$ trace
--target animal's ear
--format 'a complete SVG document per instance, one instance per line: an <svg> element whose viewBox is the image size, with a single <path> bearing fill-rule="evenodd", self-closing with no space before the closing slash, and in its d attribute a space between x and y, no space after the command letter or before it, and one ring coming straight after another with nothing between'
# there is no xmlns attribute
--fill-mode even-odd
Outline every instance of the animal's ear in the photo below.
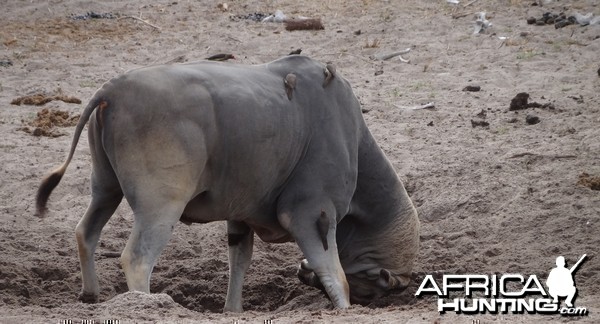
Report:
<svg viewBox="0 0 600 324"><path fill-rule="evenodd" d="M381 268L379 275L379 277L377 280L377 284L382 288L386 290L397 289L403 289L407 287L410 282L410 277L402 275L396 275L392 274L389 270Z"/></svg>

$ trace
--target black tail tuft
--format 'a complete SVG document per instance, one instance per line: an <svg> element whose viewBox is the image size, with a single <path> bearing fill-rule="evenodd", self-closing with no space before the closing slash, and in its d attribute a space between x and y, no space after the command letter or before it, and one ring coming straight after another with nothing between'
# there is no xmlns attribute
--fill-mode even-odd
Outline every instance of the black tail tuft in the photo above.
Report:
<svg viewBox="0 0 600 324"><path fill-rule="evenodd" d="M60 182L64 174L64 170L58 170L44 178L38 190L36 198L36 216L41 217L45 216L46 209L46 205L50 195L54 189Z"/></svg>

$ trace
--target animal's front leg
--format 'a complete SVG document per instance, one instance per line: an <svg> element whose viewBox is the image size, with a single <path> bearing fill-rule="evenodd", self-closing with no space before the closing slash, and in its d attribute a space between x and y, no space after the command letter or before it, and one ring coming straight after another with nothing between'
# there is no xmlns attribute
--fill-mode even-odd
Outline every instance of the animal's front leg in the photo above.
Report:
<svg viewBox="0 0 600 324"><path fill-rule="evenodd" d="M349 297L349 287L339 259L336 241L336 211L331 203L320 201L308 201L299 205L291 206L284 206L278 216L281 225L292 234L307 260L305 270L308 274L312 269L313 275L307 275L311 278L309 284L316 286L321 284L336 308L346 308L350 306Z"/></svg>
<svg viewBox="0 0 600 324"><path fill-rule="evenodd" d="M183 212L185 205L185 200L175 201L169 201L169 199L162 199L155 197L149 198L143 197L143 199L138 199L137 204L133 206L135 219L133 229L121 257L122 268L125 273L129 290L150 293L150 287L149 283L152 270L161 252L166 245L172 233L174 227Z"/></svg>
<svg viewBox="0 0 600 324"><path fill-rule="evenodd" d="M227 226L229 253L229 280L224 312L242 312L242 288L245 274L250 264L253 250L253 232L245 223L232 221L228 221Z"/></svg>

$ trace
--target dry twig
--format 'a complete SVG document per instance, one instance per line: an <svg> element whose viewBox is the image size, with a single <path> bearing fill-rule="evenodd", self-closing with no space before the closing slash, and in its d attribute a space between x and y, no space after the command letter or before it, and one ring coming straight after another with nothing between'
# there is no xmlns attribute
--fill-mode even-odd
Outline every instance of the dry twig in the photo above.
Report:
<svg viewBox="0 0 600 324"><path fill-rule="evenodd" d="M381 60L381 61L390 59L397 56L399 57L399 60L405 63L409 63L409 60L407 60L401 57L402 54L410 53L411 49L409 48L406 49L401 51L393 52L394 53L377 54L372 56L371 59L377 60Z"/></svg>
<svg viewBox="0 0 600 324"><path fill-rule="evenodd" d="M121 253L117 252L101 252L100 255L107 258L119 258L121 255Z"/></svg>
<svg viewBox="0 0 600 324"><path fill-rule="evenodd" d="M517 153L510 156L507 158L518 158L526 156L533 156L545 158L562 159L566 159L577 158L577 156L575 155L556 155L540 154L529 152L520 152L522 153Z"/></svg>
<svg viewBox="0 0 600 324"><path fill-rule="evenodd" d="M453 14L452 17L454 19L456 19L471 15L475 14L479 11L475 11L473 12L465 12Z"/></svg>
<svg viewBox="0 0 600 324"><path fill-rule="evenodd" d="M435 109L435 105L434 102L430 102L419 106L409 107L397 106L399 105L393 104L393 105L398 108L403 109L419 110L422 109Z"/></svg>
<svg viewBox="0 0 600 324"><path fill-rule="evenodd" d="M473 4L479 0L474 0L464 5L463 8L465 8Z"/></svg>
<svg viewBox="0 0 600 324"><path fill-rule="evenodd" d="M161 30L161 28L142 19L138 17L132 16L123 16L118 18L119 20L123 19L127 19L127 18L136 20L141 22L149 26L150 26L155 29L160 30Z"/></svg>

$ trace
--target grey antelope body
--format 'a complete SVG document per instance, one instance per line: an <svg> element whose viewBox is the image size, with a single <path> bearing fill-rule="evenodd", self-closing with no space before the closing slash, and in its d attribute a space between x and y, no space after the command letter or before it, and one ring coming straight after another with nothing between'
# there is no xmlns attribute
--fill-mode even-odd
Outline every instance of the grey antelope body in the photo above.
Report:
<svg viewBox="0 0 600 324"><path fill-rule="evenodd" d="M202 223L227 220L230 276L225 311L242 311L242 283L251 258L254 233L265 242L283 242L295 240L306 258L299 267L298 276L304 283L324 289L336 307L347 308L352 301L367 302L384 294L391 289L405 287L410 280L413 263L418 252L418 220L414 207L391 165L375 142L362 117L360 106L348 82L329 67L303 56L289 56L263 65L249 66L215 62L155 66L133 70L106 83L93 97L84 110L77 126L67 161L42 181L37 198L38 213L43 214L50 193L60 180L71 160L81 132L89 119L88 137L92 158L91 203L76 229L83 284L80 300L96 302L99 291L93 256L102 229L124 196L133 210L134 226L121 258L129 289L148 292L151 272L176 223Z"/></svg>

